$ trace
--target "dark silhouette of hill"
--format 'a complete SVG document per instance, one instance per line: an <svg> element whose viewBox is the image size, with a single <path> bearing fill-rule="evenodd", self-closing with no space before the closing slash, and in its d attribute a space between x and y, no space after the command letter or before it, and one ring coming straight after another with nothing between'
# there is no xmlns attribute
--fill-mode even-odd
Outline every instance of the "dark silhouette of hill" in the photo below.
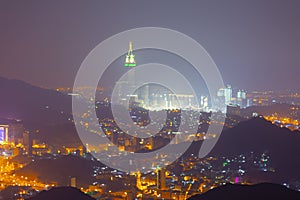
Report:
<svg viewBox="0 0 300 200"><path fill-rule="evenodd" d="M52 145L60 146L71 144L76 144L81 145L81 142L78 136L73 123L72 122L71 105L72 107L71 97L69 96L53 90L36 87L22 81L6 79L0 77L0 91L4 94L0 100L0 121L8 123L8 118L13 118L9 120L10 122L13 119L20 119L24 125L25 129L34 132L38 129L40 134L33 134L32 138L38 139Z"/></svg>
<svg viewBox="0 0 300 200"><path fill-rule="evenodd" d="M33 197L28 199L29 200L95 200L95 199L86 194L85 194L78 189L77 188L69 187L55 187L57 188L53 188L47 191L43 191Z"/></svg>
<svg viewBox="0 0 300 200"><path fill-rule="evenodd" d="M271 165L274 166L278 175L287 178L300 178L299 167L300 169L300 135L298 131L293 132L285 128L278 127L260 117L257 117L240 123L234 128L224 130L219 140L210 155L219 156L229 156L241 154L241 153L258 152L262 153L267 152L270 157Z"/></svg>
<svg viewBox="0 0 300 200"><path fill-rule="evenodd" d="M18 171L16 173L20 175L36 177L40 180L46 183L57 182L59 186L64 186L70 184L70 177L76 177L76 182L79 187L87 187L92 183L93 179L93 167L98 166L103 167L103 165L97 161L93 161L76 156L69 155L67 156L62 156L55 159L44 159L36 160Z"/></svg>
<svg viewBox="0 0 300 200"><path fill-rule="evenodd" d="M21 197L26 199L26 196L28 199L29 195L23 195L25 194L19 195L13 195L15 194L19 194L20 192L21 191L26 190L30 192L32 196L33 195L36 195L38 192L36 190L32 189L29 188L31 187L21 186L7 186L6 188L0 191L0 199L3 200L15 200L20 198L20 195Z"/></svg>
<svg viewBox="0 0 300 200"><path fill-rule="evenodd" d="M300 200L300 193L280 185L268 183L260 183L262 184L250 185L235 185L229 184L215 188L205 193L200 195L196 195L188 199L190 200L218 200L222 199L231 200L284 200Z"/></svg>
<svg viewBox="0 0 300 200"><path fill-rule="evenodd" d="M40 88L18 80L12 80L0 77L0 90L2 94L2 98L0 98L0 116L7 118L22 119L25 125L32 124L47 124L64 123L71 115L71 97L63 94L59 92L53 90Z"/></svg>

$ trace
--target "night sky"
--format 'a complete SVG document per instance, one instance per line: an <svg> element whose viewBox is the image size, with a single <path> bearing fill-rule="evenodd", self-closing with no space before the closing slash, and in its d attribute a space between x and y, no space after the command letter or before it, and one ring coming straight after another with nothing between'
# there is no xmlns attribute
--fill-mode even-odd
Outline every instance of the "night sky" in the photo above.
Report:
<svg viewBox="0 0 300 200"><path fill-rule="evenodd" d="M0 76L23 80L37 86L49 88L72 86L77 71L86 55L99 43L105 39L119 32L138 27L155 26L173 29L185 33L199 42L208 52L219 67L225 83L249 90L282 90L289 89L299 91L300 57L300 0L286 0L278 1L274 0L250 1L242 0L210 1L136 1L74 1L21 1L1 0L0 5Z"/></svg>

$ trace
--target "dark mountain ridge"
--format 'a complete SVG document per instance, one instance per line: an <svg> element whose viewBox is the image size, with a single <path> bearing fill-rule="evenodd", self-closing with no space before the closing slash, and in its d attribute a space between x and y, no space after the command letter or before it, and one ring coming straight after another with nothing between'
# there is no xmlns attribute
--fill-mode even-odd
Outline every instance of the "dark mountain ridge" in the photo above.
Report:
<svg viewBox="0 0 300 200"><path fill-rule="evenodd" d="M51 89L45 89L31 85L22 81L9 79L4 78L0 77L0 91L4 93L2 93L2 98L0 98L0 116L7 117L5 118L21 119L25 125L30 124L51 124L67 122L67 120L71 115L71 97Z"/></svg>
<svg viewBox="0 0 300 200"><path fill-rule="evenodd" d="M235 185L229 184L212 189L205 193L200 195L196 195L188 199L190 200L218 200L222 199L235 200L288 200L300 200L300 192L292 190L280 185L268 183L260 183L262 184L250 185Z"/></svg>
<svg viewBox="0 0 300 200"><path fill-rule="evenodd" d="M43 191L38 194L34 197L27 199L30 200L95 200L95 199L86 194L85 194L78 189L77 188L69 187L55 187L57 188L53 188L47 191Z"/></svg>
<svg viewBox="0 0 300 200"><path fill-rule="evenodd" d="M300 178L299 168L300 168L300 131L291 131L285 128L278 127L260 117L254 118L247 121L241 122L235 127L223 131L216 145L210 154L210 155L219 157L222 156L226 157L243 153L256 152L265 152L269 154L272 164L283 177L288 178Z"/></svg>

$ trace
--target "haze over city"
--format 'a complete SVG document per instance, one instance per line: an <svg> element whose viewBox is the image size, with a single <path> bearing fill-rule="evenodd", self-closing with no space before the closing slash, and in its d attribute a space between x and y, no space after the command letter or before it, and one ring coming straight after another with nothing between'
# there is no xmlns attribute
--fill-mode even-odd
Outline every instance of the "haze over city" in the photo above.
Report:
<svg viewBox="0 0 300 200"><path fill-rule="evenodd" d="M300 15L299 11L300 5L299 1L241 1L230 0L226 1L190 1L185 3L178 1L129 1L92 1L88 3L81 1L16 2L2 1L0 9L1 19L0 72L2 76L25 81L45 88L72 87L76 73L85 56L99 43L112 35L132 28L154 26L173 29L184 33L193 38L204 47L215 61L223 77L225 83L235 85L250 91L257 90L298 90L298 75L300 71L299 62L300 30L299 21Z"/></svg>
<svg viewBox="0 0 300 200"><path fill-rule="evenodd" d="M2 0L0 7L0 200L219 200L266 200L300 200L300 194L300 44L300 0L260 0L248 1L244 0L162 1L113 0L109 1L80 0L52 1L20 1Z"/></svg>

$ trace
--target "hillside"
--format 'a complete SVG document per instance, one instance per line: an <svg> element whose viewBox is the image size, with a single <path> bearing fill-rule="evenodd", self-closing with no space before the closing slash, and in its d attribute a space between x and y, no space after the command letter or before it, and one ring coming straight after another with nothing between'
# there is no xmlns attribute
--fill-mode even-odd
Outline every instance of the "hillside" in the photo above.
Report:
<svg viewBox="0 0 300 200"><path fill-rule="evenodd" d="M215 156L230 156L245 153L253 152L268 153L271 159L271 164L277 169L276 172L283 177L288 178L300 178L299 168L300 168L300 148L299 144L300 140L300 134L297 130L293 132L285 128L280 128L263 119L258 117L239 123L237 126L230 129L224 130L219 140L210 155Z"/></svg>
<svg viewBox="0 0 300 200"><path fill-rule="evenodd" d="M95 199L85 194L78 189L77 188L67 187L56 187L58 188L53 188L47 191L43 191L34 197L27 199L30 200L69 200L67 199L74 200L95 200Z"/></svg>
<svg viewBox="0 0 300 200"><path fill-rule="evenodd" d="M0 76L0 90L4 96L0 100L0 117L19 119L23 120L24 124L28 126L34 124L49 124L62 123L67 122L69 117L71 117L71 97L58 92L53 90L40 88L18 80L13 80L2 78Z"/></svg>
<svg viewBox="0 0 300 200"><path fill-rule="evenodd" d="M211 190L203 194L194 196L187 200L218 200L222 199L231 200L281 200L300 200L300 193L289 189L283 186L274 184L266 183L261 184L253 185L252 186L246 185L233 185L229 184Z"/></svg>

